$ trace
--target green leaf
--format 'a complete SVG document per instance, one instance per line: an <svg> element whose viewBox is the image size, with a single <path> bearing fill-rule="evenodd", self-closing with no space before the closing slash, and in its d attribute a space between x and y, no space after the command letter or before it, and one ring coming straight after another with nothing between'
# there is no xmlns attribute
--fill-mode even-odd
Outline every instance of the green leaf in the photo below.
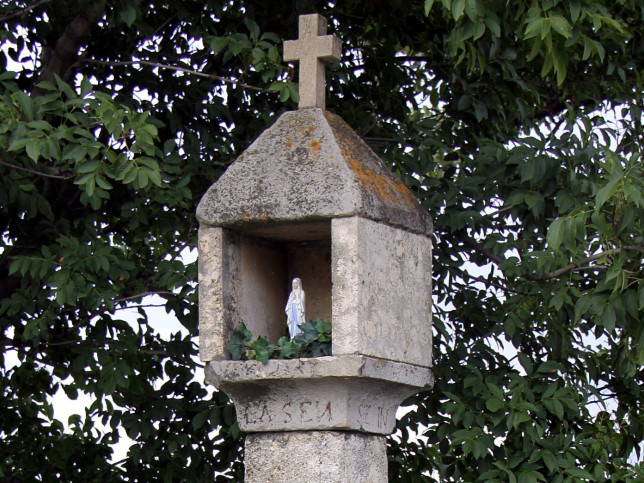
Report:
<svg viewBox="0 0 644 483"><path fill-rule="evenodd" d="M527 40L540 35L543 27L547 22L546 18L538 17L530 20L527 25L524 34L524 39Z"/></svg>
<svg viewBox="0 0 644 483"><path fill-rule="evenodd" d="M20 138L12 141L9 146L8 151L15 151L24 148L31 140L27 138Z"/></svg>
<svg viewBox="0 0 644 483"><path fill-rule="evenodd" d="M578 0L570 0L570 5L571 19L573 23L576 23L580 15L580 1Z"/></svg>
<svg viewBox="0 0 644 483"><path fill-rule="evenodd" d="M606 331L610 333L614 331L616 323L617 316L615 310L611 304L607 304L602 313L600 320L601 325L605 327Z"/></svg>
<svg viewBox="0 0 644 483"><path fill-rule="evenodd" d="M526 372L527 375L530 376L533 374L533 365L527 355L521 352L520 351L517 355L520 363Z"/></svg>
<svg viewBox="0 0 644 483"><path fill-rule="evenodd" d="M238 360L242 359L243 350L245 346L249 344L252 338L252 334L246 327L243 321L232 333L231 338L226 347L230 353L233 360Z"/></svg>
<svg viewBox="0 0 644 483"><path fill-rule="evenodd" d="M569 23L563 16L558 15L554 15L550 17L550 22L552 26L553 30L554 30L558 33L566 38L570 38L572 35L572 31L571 27Z"/></svg>
<svg viewBox="0 0 644 483"><path fill-rule="evenodd" d="M487 107L485 103L479 100L474 100L473 103L475 114L476 119L480 122L488 117L488 112Z"/></svg>
<svg viewBox="0 0 644 483"><path fill-rule="evenodd" d="M581 468L577 468L571 467L572 468L568 468L564 469L564 472L569 475L576 478L582 478L587 479L591 481L594 481L595 479L592 474L585 470Z"/></svg>
<svg viewBox="0 0 644 483"><path fill-rule="evenodd" d="M251 35L251 41L256 42L258 42L257 41L259 37L260 29L256 22L251 19L252 18L246 17L245 16L244 21L244 22L249 31Z"/></svg>
<svg viewBox="0 0 644 483"><path fill-rule="evenodd" d="M484 21L487 27L493 34L497 38L501 37L501 31L499 21L496 15L491 15L489 12Z"/></svg>
<svg viewBox="0 0 644 483"><path fill-rule="evenodd" d="M208 419L211 411L210 409L206 409L196 414L192 421L192 428L195 430L201 428Z"/></svg>
<svg viewBox="0 0 644 483"><path fill-rule="evenodd" d="M280 92L280 98L279 98L281 102L286 102L290 97L290 91L286 85L284 85Z"/></svg>
<svg viewBox="0 0 644 483"><path fill-rule="evenodd" d="M424 10L425 16L428 16L431 10L435 0L425 0L424 6Z"/></svg>
<svg viewBox="0 0 644 483"><path fill-rule="evenodd" d="M540 373L555 373L560 370L564 370L563 366L557 362L552 360L548 360L539 365L537 372Z"/></svg>
<svg viewBox="0 0 644 483"><path fill-rule="evenodd" d="M551 224L548 229L546 239L549 246L552 250L557 250L563 242L564 232L564 218L556 218Z"/></svg>
<svg viewBox="0 0 644 483"><path fill-rule="evenodd" d="M452 5L452 14L455 21L458 21L463 15L465 8L465 0L453 0Z"/></svg>
<svg viewBox="0 0 644 483"><path fill-rule="evenodd" d="M479 16L478 5L478 0L466 0L465 9L465 11L467 15L472 22L476 22L477 21Z"/></svg>
<svg viewBox="0 0 644 483"><path fill-rule="evenodd" d="M96 177L96 184L101 188L106 190L110 190L114 188L113 187L103 176L99 175L97 176Z"/></svg>
<svg viewBox="0 0 644 483"><path fill-rule="evenodd" d="M157 186L162 186L162 181L160 173L158 171L151 169L147 169L146 172L151 182Z"/></svg>
<svg viewBox="0 0 644 483"><path fill-rule="evenodd" d="M595 204L596 208L599 208L606 203L606 201L614 196L617 191L622 180L621 174L615 171L611 176L609 182L598 191L595 197Z"/></svg>
<svg viewBox="0 0 644 483"><path fill-rule="evenodd" d="M255 353L255 359L265 364L271 356L275 351L275 347L264 337L259 337L257 340L251 343L251 346Z"/></svg>
<svg viewBox="0 0 644 483"><path fill-rule="evenodd" d="M464 95L460 97L458 102L457 109L461 111L468 110L472 105L472 101L471 97L467 95Z"/></svg>
<svg viewBox="0 0 644 483"><path fill-rule="evenodd" d="M139 169L137 173L137 184L138 188L144 188L148 185L149 179L147 173L148 172L143 169Z"/></svg>
<svg viewBox="0 0 644 483"><path fill-rule="evenodd" d="M550 451L546 450L542 450L541 453L541 458L550 472L553 473L558 466L557 461L555 457Z"/></svg>
<svg viewBox="0 0 644 483"><path fill-rule="evenodd" d="M79 174L89 173L93 173L97 171L100 166L100 162L97 160L90 160L75 167L75 171Z"/></svg>
<svg viewBox="0 0 644 483"><path fill-rule="evenodd" d="M75 99L77 96L76 92L72 89L68 83L64 81L56 74L54 74L54 77L59 90L64 93L68 98L69 99Z"/></svg>
<svg viewBox="0 0 644 483"><path fill-rule="evenodd" d="M210 47L213 51L214 53L218 53L221 51L228 45L229 41L228 37L211 37L210 40Z"/></svg>
<svg viewBox="0 0 644 483"><path fill-rule="evenodd" d="M26 151L28 156L35 162L37 162L41 152L42 142L40 138L35 138L28 141L26 145Z"/></svg>
<svg viewBox="0 0 644 483"><path fill-rule="evenodd" d="M121 18L125 23L130 28L136 19L137 15L136 9L131 4L127 4L125 8L121 12Z"/></svg>
<svg viewBox="0 0 644 483"><path fill-rule="evenodd" d="M503 408L505 403L501 400L496 398L492 398L487 400L485 404L487 409L492 412L496 412Z"/></svg>
<svg viewBox="0 0 644 483"><path fill-rule="evenodd" d="M91 173L84 184L88 196L92 197L95 191L96 183L96 177L94 173Z"/></svg>
<svg viewBox="0 0 644 483"><path fill-rule="evenodd" d="M282 43L282 39L276 34L271 32L266 32L261 35L260 40L265 40L270 41L276 44Z"/></svg>

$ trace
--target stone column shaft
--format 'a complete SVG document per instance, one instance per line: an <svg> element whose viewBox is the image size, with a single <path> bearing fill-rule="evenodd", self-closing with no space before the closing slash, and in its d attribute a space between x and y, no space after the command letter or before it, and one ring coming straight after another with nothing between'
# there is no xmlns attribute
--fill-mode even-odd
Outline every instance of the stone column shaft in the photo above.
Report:
<svg viewBox="0 0 644 483"><path fill-rule="evenodd" d="M299 482L322 483L387 483L387 460L385 436L368 434L352 431L295 431L289 432L255 433L247 435L245 447L245 483L292 483Z"/></svg>

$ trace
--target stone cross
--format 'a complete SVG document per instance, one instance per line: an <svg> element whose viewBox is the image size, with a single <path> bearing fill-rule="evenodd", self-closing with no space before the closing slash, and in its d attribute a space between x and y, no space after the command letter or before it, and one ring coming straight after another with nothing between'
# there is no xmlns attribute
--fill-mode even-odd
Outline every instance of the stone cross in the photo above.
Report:
<svg viewBox="0 0 644 483"><path fill-rule="evenodd" d="M317 107L325 110L325 72L324 61L341 60L341 40L334 35L326 35L327 23L325 18L317 14L299 16L299 40L284 41L284 61L299 61L299 108Z"/></svg>

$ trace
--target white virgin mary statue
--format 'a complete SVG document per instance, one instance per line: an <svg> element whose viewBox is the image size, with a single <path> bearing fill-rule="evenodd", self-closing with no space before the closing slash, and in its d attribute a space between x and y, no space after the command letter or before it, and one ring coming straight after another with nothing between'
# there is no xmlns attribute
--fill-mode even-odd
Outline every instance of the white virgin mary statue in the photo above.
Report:
<svg viewBox="0 0 644 483"><path fill-rule="evenodd" d="M292 290L290 293L285 309L290 337L292 339L301 332L299 325L305 323L305 293L302 288L302 284L300 278L294 278L292 282Z"/></svg>

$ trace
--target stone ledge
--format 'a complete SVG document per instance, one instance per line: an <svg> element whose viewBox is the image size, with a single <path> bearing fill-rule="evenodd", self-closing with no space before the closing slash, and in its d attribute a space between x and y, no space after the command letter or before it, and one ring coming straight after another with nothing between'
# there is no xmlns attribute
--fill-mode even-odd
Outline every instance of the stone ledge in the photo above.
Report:
<svg viewBox="0 0 644 483"><path fill-rule="evenodd" d="M246 432L317 430L351 430L377 434L390 434L394 429L397 408L406 397L433 386L433 374L428 368L358 355L347 355L305 359L285 360L270 360L266 364L256 361L213 361L206 365L206 382L215 386L230 396L235 403L240 428Z"/></svg>

